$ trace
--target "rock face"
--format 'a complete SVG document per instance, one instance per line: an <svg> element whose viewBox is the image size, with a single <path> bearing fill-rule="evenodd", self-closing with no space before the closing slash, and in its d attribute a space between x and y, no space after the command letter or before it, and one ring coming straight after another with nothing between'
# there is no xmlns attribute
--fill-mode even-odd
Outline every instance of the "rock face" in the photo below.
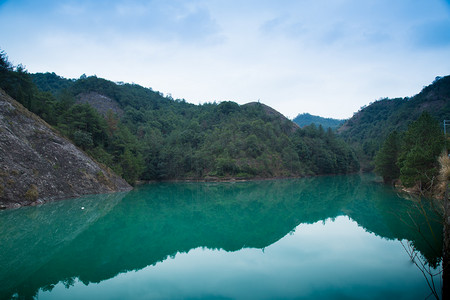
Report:
<svg viewBox="0 0 450 300"><path fill-rule="evenodd" d="M132 188L122 179L105 166L100 165L66 139L60 135L44 121L7 95L4 91L0 89L0 208L7 208L40 203L51 200L77 197L81 195L113 192L128 190Z"/></svg>
<svg viewBox="0 0 450 300"><path fill-rule="evenodd" d="M79 94L76 98L77 103L88 103L100 113L104 116L106 116L108 111L110 110L121 118L124 112L120 107L116 101L108 97L95 92L91 92L89 93L83 93Z"/></svg>

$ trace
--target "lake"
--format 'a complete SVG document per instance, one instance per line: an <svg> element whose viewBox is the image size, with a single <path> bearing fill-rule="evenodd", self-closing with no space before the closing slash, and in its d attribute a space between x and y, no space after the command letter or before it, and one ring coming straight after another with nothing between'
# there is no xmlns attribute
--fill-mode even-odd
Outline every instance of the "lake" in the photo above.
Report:
<svg viewBox="0 0 450 300"><path fill-rule="evenodd" d="M327 299L424 299L432 293L429 284L441 293L440 275L426 277L409 256L414 255L417 264L433 274L440 273L442 250L442 226L429 204L401 197L389 187L382 185L374 175L348 175L308 178L228 183L157 183L140 186L127 193L89 196L0 212L0 298L77 299Z"/></svg>

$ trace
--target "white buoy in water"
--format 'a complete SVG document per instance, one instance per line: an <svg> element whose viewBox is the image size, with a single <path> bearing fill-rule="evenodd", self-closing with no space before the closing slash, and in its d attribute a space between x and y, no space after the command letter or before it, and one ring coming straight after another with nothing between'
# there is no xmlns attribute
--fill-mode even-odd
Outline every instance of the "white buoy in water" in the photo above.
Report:
<svg viewBox="0 0 450 300"><path fill-rule="evenodd" d="M83 210L86 208L82 207L80 208Z"/></svg>

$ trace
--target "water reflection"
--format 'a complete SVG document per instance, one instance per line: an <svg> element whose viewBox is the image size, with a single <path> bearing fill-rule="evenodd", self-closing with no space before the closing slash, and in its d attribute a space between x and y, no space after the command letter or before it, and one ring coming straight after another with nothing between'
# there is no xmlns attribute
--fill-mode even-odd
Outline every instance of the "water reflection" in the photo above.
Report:
<svg viewBox="0 0 450 300"><path fill-rule="evenodd" d="M300 224L311 224L346 214L367 231L387 239L405 239L411 241L417 250L433 265L439 264L442 226L437 222L432 222L430 227L411 202L400 198L387 187L372 182L372 177L355 175L287 180L235 183L174 183L152 184L140 187L126 194L88 197L0 213L0 227L2 260L0 264L0 297L9 297L15 293L24 297L33 297L40 289L49 290L60 281L70 287L76 277L85 284L102 281L131 270L138 270L165 260L169 257L201 247L234 251L244 248L265 248L287 235ZM438 235L433 239L430 229Z"/></svg>

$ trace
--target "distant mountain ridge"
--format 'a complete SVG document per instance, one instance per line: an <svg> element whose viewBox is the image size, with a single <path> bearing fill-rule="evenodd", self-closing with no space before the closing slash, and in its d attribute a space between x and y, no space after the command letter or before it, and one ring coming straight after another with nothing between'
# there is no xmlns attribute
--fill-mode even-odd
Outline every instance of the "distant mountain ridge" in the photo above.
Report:
<svg viewBox="0 0 450 300"><path fill-rule="evenodd" d="M308 126L312 124L314 124L317 126L321 126L325 129L331 128L332 129L336 129L342 125L345 121L340 119L326 118L309 114L309 113L298 114L293 120L294 123L301 127Z"/></svg>

